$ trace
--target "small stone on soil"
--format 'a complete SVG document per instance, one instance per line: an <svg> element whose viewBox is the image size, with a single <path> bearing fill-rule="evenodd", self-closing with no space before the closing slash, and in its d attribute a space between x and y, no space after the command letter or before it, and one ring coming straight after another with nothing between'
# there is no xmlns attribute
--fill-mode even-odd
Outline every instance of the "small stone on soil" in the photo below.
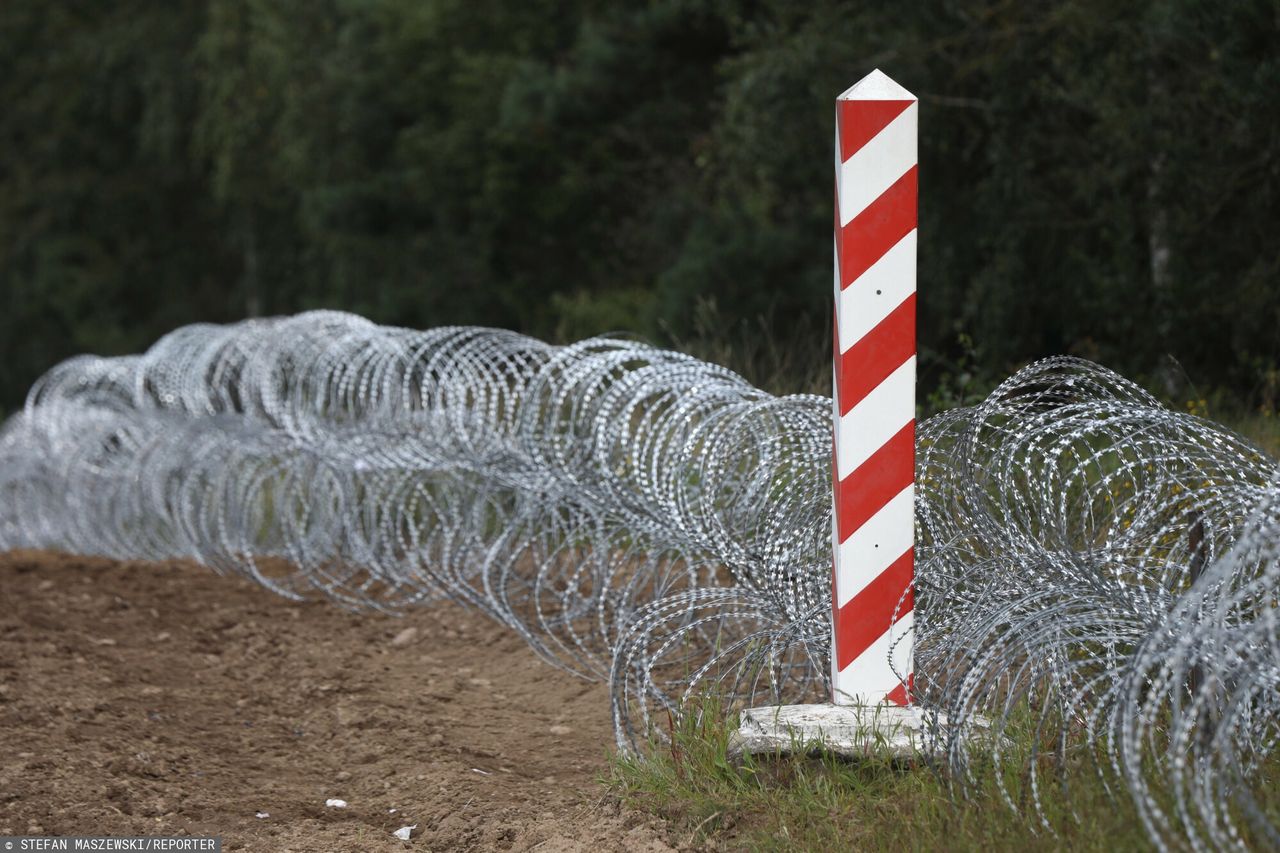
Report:
<svg viewBox="0 0 1280 853"><path fill-rule="evenodd" d="M418 631L417 627L409 627L399 632L390 642L393 647L401 647L406 646L413 642L416 638Z"/></svg>

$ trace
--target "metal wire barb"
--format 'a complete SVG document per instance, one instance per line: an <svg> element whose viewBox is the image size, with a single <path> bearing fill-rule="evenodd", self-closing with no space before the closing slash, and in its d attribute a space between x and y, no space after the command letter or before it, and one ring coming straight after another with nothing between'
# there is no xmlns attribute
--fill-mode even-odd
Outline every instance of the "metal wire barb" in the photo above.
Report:
<svg viewBox="0 0 1280 853"><path fill-rule="evenodd" d="M660 728L651 724L705 692L737 705L824 700L828 693L831 591L831 403L821 396L770 396L724 368L640 343L600 337L561 348L506 331L452 326L424 331L381 327L348 313L314 312L292 317L180 328L137 357L71 359L36 382L24 408L0 428L0 548L52 548L131 559L190 558L296 598L320 593L348 607L395 611L450 596L517 630L539 655L573 673L610 682L618 744L631 749ZM917 701L950 721L936 729L939 750L959 786L974 778L974 731L991 723L984 747L999 762L1024 762L1038 812L1042 758L1085 749L1114 789L1128 793L1156 844L1227 848L1280 837L1257 787L1280 723L1280 644L1275 610L1280 564L1280 496L1274 459L1220 425L1169 409L1117 374L1078 359L1054 358L1020 370L979 405L930 417L917 432Z"/></svg>

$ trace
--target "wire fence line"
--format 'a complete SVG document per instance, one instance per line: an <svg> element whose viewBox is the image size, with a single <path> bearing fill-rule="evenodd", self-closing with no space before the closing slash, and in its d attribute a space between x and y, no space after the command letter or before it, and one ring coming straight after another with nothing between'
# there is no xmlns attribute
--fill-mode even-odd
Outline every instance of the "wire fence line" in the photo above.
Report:
<svg viewBox="0 0 1280 853"><path fill-rule="evenodd" d="M829 691L832 430L829 398L767 395L727 369L634 341L600 338L560 347L501 330L451 326L424 331L384 327L335 311L178 329L138 357L73 359L50 370L0 431L0 549L47 548L133 559L188 558L248 577L284 596L325 595L347 607L397 611L448 596L480 609L520 633L539 655L571 672L610 683L618 743L634 749L703 691L740 705L825 700ZM1280 569L1280 496L1276 460L1220 425L1169 409L1117 374L1084 361L1056 357L1019 370L978 406L947 411L921 423L917 441L916 700L949 722L933 729L934 747L961 786L975 773L973 749L1027 766L1036 793L1039 748L1062 755L1083 745L1097 756L1098 770L1131 797L1156 843L1231 848L1249 835L1280 843L1274 817L1255 795L1280 722L1280 643L1276 611ZM1037 733L1029 741L1001 736L1019 728ZM994 739L972 737L989 721Z"/></svg>

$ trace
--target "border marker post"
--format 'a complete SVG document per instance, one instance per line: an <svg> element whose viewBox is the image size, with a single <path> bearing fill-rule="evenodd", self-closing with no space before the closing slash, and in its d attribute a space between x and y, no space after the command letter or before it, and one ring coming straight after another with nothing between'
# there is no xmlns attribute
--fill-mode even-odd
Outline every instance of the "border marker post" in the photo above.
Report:
<svg viewBox="0 0 1280 853"><path fill-rule="evenodd" d="M909 704L912 663L916 361L916 290L918 99L877 69L839 96L836 102L834 408L833 616L832 683L835 704Z"/></svg>
<svg viewBox="0 0 1280 853"><path fill-rule="evenodd" d="M914 441L916 386L916 280L918 99L877 69L840 95L836 100L835 193L833 530L832 703L751 708L744 711L729 748L732 753L772 753L819 746L840 755L857 756L880 750L903 756L923 750L926 728L923 710L911 705L914 550Z"/></svg>

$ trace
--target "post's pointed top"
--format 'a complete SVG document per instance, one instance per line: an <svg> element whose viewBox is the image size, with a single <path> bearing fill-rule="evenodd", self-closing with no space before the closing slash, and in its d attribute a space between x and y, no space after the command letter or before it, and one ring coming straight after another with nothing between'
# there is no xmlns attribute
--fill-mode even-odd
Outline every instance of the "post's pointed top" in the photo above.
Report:
<svg viewBox="0 0 1280 853"><path fill-rule="evenodd" d="M840 95L837 100L917 100L915 96L878 69L875 69Z"/></svg>

